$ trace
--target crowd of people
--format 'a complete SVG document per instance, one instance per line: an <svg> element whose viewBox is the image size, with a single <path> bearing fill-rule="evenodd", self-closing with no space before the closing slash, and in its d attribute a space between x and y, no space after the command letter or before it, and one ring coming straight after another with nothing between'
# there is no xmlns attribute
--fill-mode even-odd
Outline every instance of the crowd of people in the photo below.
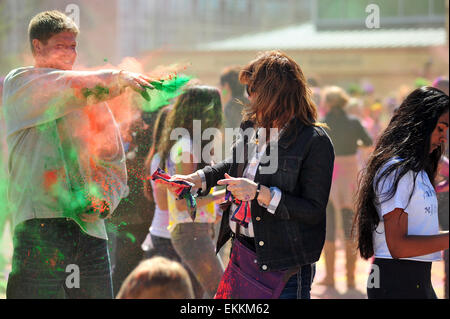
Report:
<svg viewBox="0 0 450 319"><path fill-rule="evenodd" d="M7 298L212 298L243 299L247 298L310 299L318 260L324 256L326 276L319 284L335 288L336 240L341 236L345 249L347 288L356 290L355 267L358 256L372 260L372 273L368 275L367 298L437 298L431 283L431 264L445 258L445 297L448 298L448 110L448 79L442 76L429 85L413 88L400 96L378 97L370 86L358 90L319 85L317 80L306 77L298 63L285 53L277 50L263 52L245 65L223 69L218 87L189 83L179 95L156 112L144 112L123 132L108 106L109 101L130 89L140 92L150 89L156 92L158 81L147 76L122 70L73 71L79 28L61 12L47 11L34 16L29 25L30 44L35 62L34 66L15 69L4 78L2 108L4 117L0 132L4 141L2 156L0 235L9 220L13 231L14 249L7 290ZM79 288L66 287L67 265L80 267ZM151 177L158 169L168 174L172 183L161 183ZM189 186L189 199L180 199L178 189L180 184ZM230 129L236 132L229 149L223 141ZM222 132L211 141L203 138L208 130ZM378 271L379 277L374 286L370 281ZM0 253L0 269L5 263ZM200 140L195 137L200 126Z"/></svg>

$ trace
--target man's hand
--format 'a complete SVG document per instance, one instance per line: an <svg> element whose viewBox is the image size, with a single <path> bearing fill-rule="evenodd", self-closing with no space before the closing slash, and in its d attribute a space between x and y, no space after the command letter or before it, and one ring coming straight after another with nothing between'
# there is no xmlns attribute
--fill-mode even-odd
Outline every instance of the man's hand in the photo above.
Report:
<svg viewBox="0 0 450 319"><path fill-rule="evenodd" d="M119 74L119 82L121 86L125 88L129 87L140 93L143 92L147 88L153 89L154 87L149 83L153 81L155 81L150 78L142 74L125 71L121 70Z"/></svg>
<svg viewBox="0 0 450 319"><path fill-rule="evenodd" d="M99 220L100 220L100 218L99 213L85 213L80 215L80 219L84 222L89 223L93 223Z"/></svg>
<svg viewBox="0 0 450 319"><path fill-rule="evenodd" d="M105 201L94 201L87 209L84 213L80 214L80 219L85 222L89 223L93 223L101 219L106 219L111 217L111 214L109 212L109 204Z"/></svg>

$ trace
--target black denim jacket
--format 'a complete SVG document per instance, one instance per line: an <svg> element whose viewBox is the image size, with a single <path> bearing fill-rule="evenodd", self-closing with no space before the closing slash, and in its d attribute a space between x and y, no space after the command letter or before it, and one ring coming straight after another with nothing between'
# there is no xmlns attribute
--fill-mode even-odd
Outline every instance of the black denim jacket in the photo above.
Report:
<svg viewBox="0 0 450 319"><path fill-rule="evenodd" d="M260 174L258 170L254 181L268 187L278 187L282 193L282 197L274 214L269 213L265 208L259 205L255 198L252 202L252 220L254 231L256 247L257 261L261 270L265 271L287 269L313 263L319 260L324 243L326 227L326 208L330 191L334 160L334 150L330 139L323 128L303 125L297 120L293 120L290 125L295 125L294 129L285 131L290 133L282 134L277 145L272 147L278 147L278 170L273 174ZM237 175L238 165L232 157L213 166L208 166L203 169L206 179L207 189L202 193L206 193L227 173L233 177ZM229 224L229 209L223 213L217 245L217 252L228 241L232 233ZM250 122L241 123L241 129L254 125ZM234 159L236 155L236 146L233 151ZM249 143L245 137L241 142Z"/></svg>

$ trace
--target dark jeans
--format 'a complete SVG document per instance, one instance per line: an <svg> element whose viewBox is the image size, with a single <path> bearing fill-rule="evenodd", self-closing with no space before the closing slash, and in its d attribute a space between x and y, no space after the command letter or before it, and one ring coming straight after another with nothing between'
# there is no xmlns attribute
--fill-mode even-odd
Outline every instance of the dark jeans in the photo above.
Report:
<svg viewBox="0 0 450 319"><path fill-rule="evenodd" d="M431 280L431 272L432 262L413 261L409 260L387 259L375 258L372 267L373 270L368 280L367 291L368 299L438 299L434 291Z"/></svg>
<svg viewBox="0 0 450 319"><path fill-rule="evenodd" d="M109 299L113 298L111 279L110 264L106 240L93 237L84 233L73 220L62 218L52 219L34 219L26 221L17 226L14 235L14 250L12 264L12 271L9 276L7 288L7 298L38 299L51 299L58 298L85 299L98 298Z"/></svg>
<svg viewBox="0 0 450 319"><path fill-rule="evenodd" d="M297 274L293 275L288 281L279 298L280 299L311 299L311 285L312 285L316 270L315 264L311 264L302 266Z"/></svg>
<svg viewBox="0 0 450 319"><path fill-rule="evenodd" d="M128 225L120 227L118 231L110 238L114 238L115 244L114 242L112 254L114 255L114 259L112 259L112 275L114 296L116 296L126 278L139 264L144 259L144 255L141 246L148 232L149 225L147 223L140 225Z"/></svg>

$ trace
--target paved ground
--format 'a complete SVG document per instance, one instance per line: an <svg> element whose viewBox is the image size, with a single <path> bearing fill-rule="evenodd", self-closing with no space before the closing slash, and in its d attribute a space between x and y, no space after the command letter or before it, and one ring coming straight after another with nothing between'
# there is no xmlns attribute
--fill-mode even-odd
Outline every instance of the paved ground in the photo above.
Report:
<svg viewBox="0 0 450 319"><path fill-rule="evenodd" d="M369 273L370 263L361 259L357 261L356 276L357 290L347 291L346 285L345 266L345 253L340 242L337 240L336 267L335 274L336 272L336 289L330 289L317 284L313 284L312 291L312 299L366 299L365 287L368 274ZM443 287L443 279L444 267L443 262L438 262L433 264L432 273L432 279L434 288L436 293L439 298L443 298L444 294ZM9 259L11 255L11 248L12 246L10 240L5 236L0 243L0 248ZM318 262L315 283L320 282L325 275L324 270L324 261L322 257ZM5 299L6 280L5 272L0 271L0 299ZM6 267L6 274L11 269L9 263Z"/></svg>

